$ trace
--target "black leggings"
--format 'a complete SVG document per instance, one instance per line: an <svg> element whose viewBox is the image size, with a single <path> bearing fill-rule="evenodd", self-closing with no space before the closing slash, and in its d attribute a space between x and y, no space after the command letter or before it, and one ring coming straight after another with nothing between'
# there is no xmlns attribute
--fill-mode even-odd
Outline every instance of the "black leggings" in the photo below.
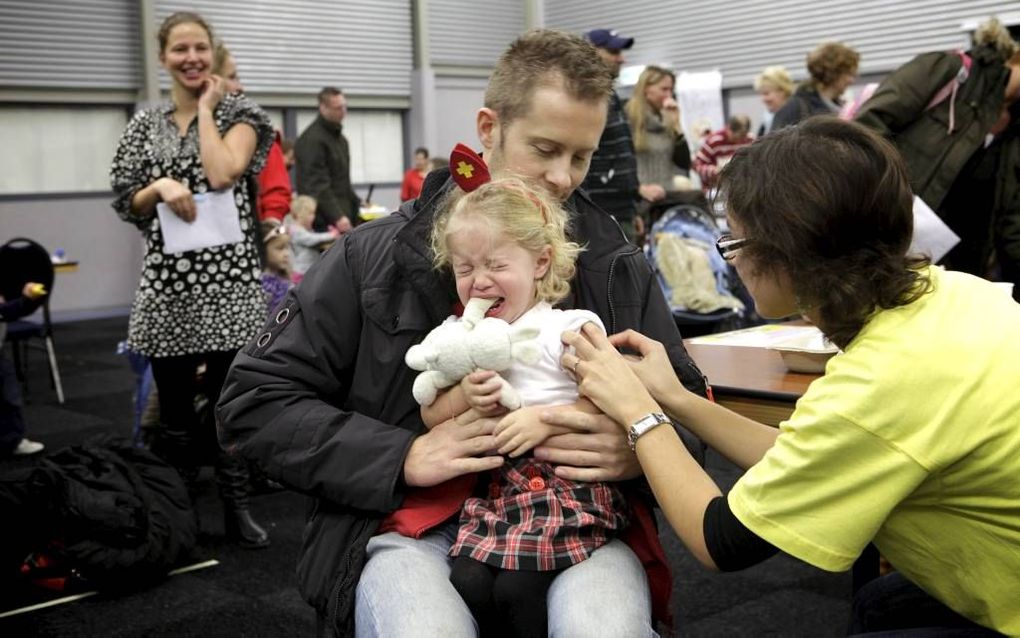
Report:
<svg viewBox="0 0 1020 638"><path fill-rule="evenodd" d="M450 579L452 584L465 601L475 618L482 638L510 636L546 638L548 621L546 596L549 588L560 571L523 571L503 570L461 555L454 559Z"/></svg>
<svg viewBox="0 0 1020 638"><path fill-rule="evenodd" d="M153 376L159 396L159 406L161 426L152 445L153 452L178 469L186 479L193 477L200 465L214 465L222 499L236 509L247 508L249 494L247 466L242 459L228 455L218 445L213 411L218 400L227 373L236 353L232 350L167 357L156 357L151 360ZM196 412L196 398L201 394L208 399L208 418L201 420ZM196 375L197 367L204 362L207 367L200 381Z"/></svg>

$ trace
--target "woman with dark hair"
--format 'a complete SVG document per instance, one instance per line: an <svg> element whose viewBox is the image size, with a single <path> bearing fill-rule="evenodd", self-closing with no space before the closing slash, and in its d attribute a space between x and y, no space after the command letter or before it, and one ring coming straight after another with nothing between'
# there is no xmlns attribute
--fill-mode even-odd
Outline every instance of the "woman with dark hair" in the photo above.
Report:
<svg viewBox="0 0 1020 638"><path fill-rule="evenodd" d="M899 570L871 582L857 594L850 633L932 626L1020 634L1017 580L1020 559L1020 394L1015 389L1020 376L1020 307L991 283L963 273L945 271L907 253L912 233L911 193L903 163L893 146L863 126L830 118L813 118L799 126L775 132L739 151L720 175L732 233L719 240L718 249L736 268L764 317L804 315L842 349L798 402L793 415L775 430L687 392L674 380L662 345L633 331L605 337L588 330L563 335L577 353L563 355L562 364L578 376L580 391L629 432L639 461L660 505L679 537L704 565L725 571L746 568L781 550L825 570L846 571L870 541ZM747 471L725 498L677 439L665 412ZM548 414L546 421L568 426L566 417ZM623 358L616 346L639 353L637 358Z"/></svg>

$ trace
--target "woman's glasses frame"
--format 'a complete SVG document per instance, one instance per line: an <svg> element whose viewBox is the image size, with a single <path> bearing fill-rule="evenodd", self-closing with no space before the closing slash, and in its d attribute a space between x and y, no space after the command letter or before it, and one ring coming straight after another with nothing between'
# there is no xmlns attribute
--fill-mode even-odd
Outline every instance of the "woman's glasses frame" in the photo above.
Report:
<svg viewBox="0 0 1020 638"><path fill-rule="evenodd" d="M732 234L726 233L719 236L716 241L716 247L719 254L725 261L731 261L750 240L746 238L735 238Z"/></svg>

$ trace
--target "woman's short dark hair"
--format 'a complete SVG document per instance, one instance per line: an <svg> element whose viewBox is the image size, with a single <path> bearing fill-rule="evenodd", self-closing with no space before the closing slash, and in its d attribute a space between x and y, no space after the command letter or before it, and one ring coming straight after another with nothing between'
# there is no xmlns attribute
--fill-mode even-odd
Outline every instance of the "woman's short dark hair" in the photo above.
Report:
<svg viewBox="0 0 1020 638"><path fill-rule="evenodd" d="M816 117L766 136L737 152L721 173L720 191L731 217L740 225L744 236L751 240L742 251L756 273L768 275L784 273L789 278L802 310L812 310L823 332L840 347L846 347L875 310L910 304L930 288L922 267L928 263L927 258L907 255L913 232L912 195L904 163L893 145L863 126L833 117Z"/></svg>

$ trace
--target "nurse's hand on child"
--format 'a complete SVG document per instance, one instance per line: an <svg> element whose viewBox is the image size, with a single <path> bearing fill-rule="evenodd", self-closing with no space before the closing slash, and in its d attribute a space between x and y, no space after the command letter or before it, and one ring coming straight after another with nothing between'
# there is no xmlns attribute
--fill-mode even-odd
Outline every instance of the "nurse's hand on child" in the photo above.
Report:
<svg viewBox="0 0 1020 638"><path fill-rule="evenodd" d="M662 344L635 331L630 330L606 337L601 331L584 326L581 332L566 332L562 335L563 343L574 348L575 354L564 354L562 360L564 366L575 370L581 395L587 397L605 413L614 418L620 428L626 429L635 418L639 418L651 408L649 399L661 405L669 399L688 392L679 381ZM636 352L636 356L620 354L619 349Z"/></svg>

